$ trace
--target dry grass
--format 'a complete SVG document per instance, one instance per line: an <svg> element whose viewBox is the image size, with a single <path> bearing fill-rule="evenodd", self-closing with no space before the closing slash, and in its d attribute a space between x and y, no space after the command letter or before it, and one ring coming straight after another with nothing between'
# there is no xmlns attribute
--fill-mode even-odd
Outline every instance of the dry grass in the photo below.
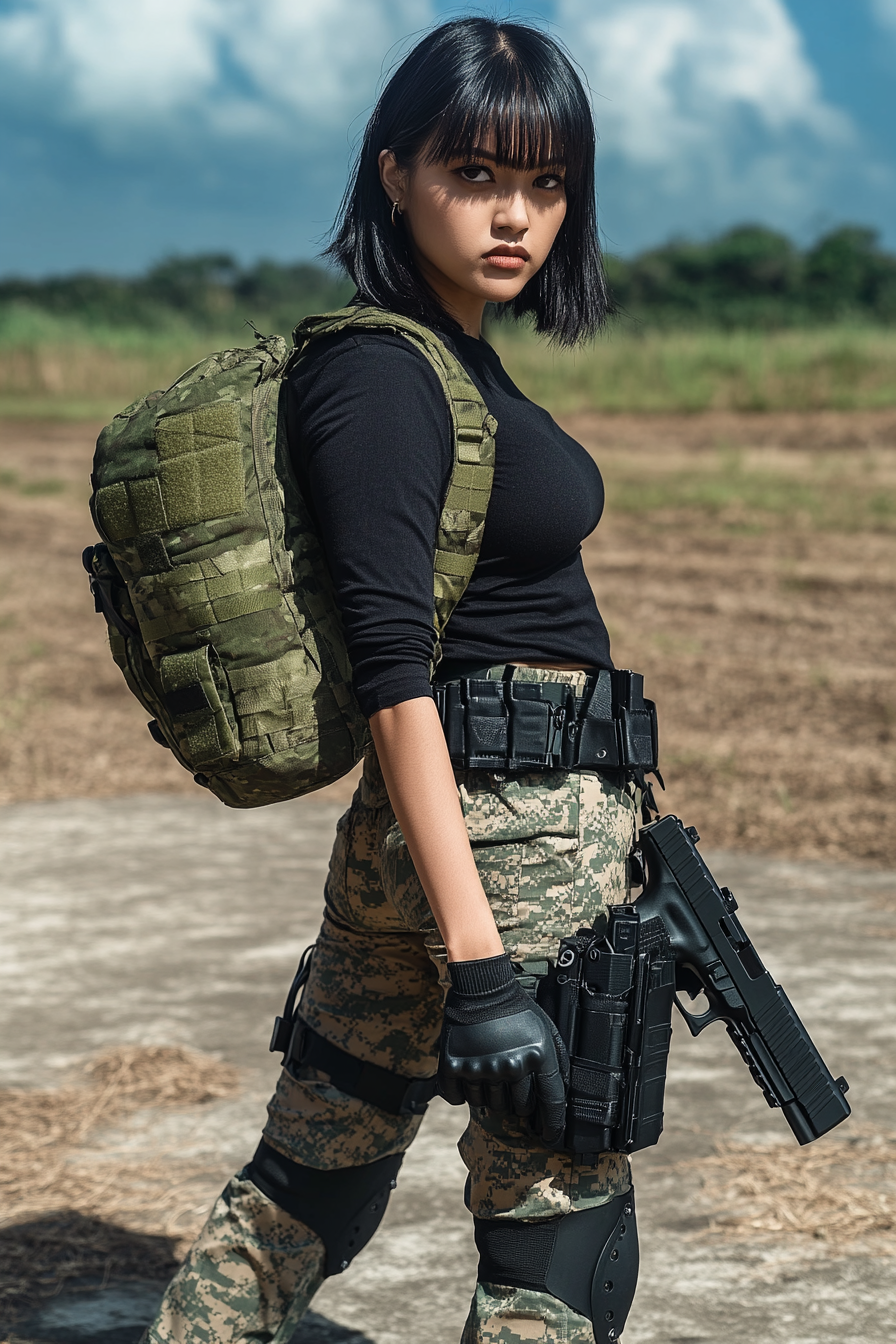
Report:
<svg viewBox="0 0 896 1344"><path fill-rule="evenodd" d="M865 860L892 868L896 802L896 697L894 693L892 612L896 598L896 537L882 512L873 524L871 500L896 501L896 416L892 414L741 416L722 414L689 418L583 417L567 427L592 449L607 481L607 514L584 548L585 563L610 632L616 664L639 669L659 706L661 761L668 789L662 804L695 824L707 845L831 861ZM798 494L814 507L794 506Z"/></svg>
<svg viewBox="0 0 896 1344"><path fill-rule="evenodd" d="M892 867L896 812L896 696L894 692L892 611L896 605L896 411L799 415L580 416L564 425L593 451L607 482L607 514L583 549L586 567L611 634L616 664L641 670L660 711L661 760L668 788L662 804L697 826L707 846ZM79 556L93 532L85 504L92 443L99 426L6 422L0 443L0 803L64 797L110 797L152 791L196 793L191 777L148 737L146 718L109 657L102 619L93 612ZM333 787L341 799L352 791L341 783Z"/></svg>
<svg viewBox="0 0 896 1344"><path fill-rule="evenodd" d="M791 1242L822 1241L841 1251L848 1249L865 1254L896 1255L896 1174L896 1134L854 1125L848 1138L830 1136L803 1149L781 1144L754 1145L727 1141L717 1144L714 1156L683 1166L699 1167L704 1176L704 1194L713 1206L710 1225L700 1236L764 1239Z"/></svg>
<svg viewBox="0 0 896 1344"><path fill-rule="evenodd" d="M586 411L675 413L711 410L758 411L841 409L866 409L896 405L896 331L881 327L837 326L777 331L661 330L619 325L584 351L554 351L524 330L498 324L490 334L510 372L529 395L556 414ZM151 333L137 329L91 330L77 323L67 327L65 336L51 334L59 325L51 321L30 334L1 333L0 408L5 415L108 417L151 387L167 387L178 374L211 350L252 342L247 328L238 325L218 334L192 332L187 328Z"/></svg>
<svg viewBox="0 0 896 1344"><path fill-rule="evenodd" d="M233 1094L239 1082L236 1068L183 1047L130 1047L110 1049L88 1063L78 1081L56 1090L7 1089L0 1092L0 1191L3 1211L0 1226L0 1313L9 1314L41 1297L53 1295L70 1280L167 1277L205 1211L208 1167L157 1150L152 1158L121 1156L103 1131L145 1108L195 1107Z"/></svg>
<svg viewBox="0 0 896 1344"><path fill-rule="evenodd" d="M168 388L174 378L210 351L236 342L225 337L195 336L191 338L144 340L141 344L127 343L123 349L108 349L85 343L27 345L3 349L0 364L0 406L4 415L37 415L62 419L90 417L108 418L152 387ZM245 343L245 336L236 339Z"/></svg>
<svg viewBox="0 0 896 1344"><path fill-rule="evenodd" d="M532 398L556 414L591 410L607 412L789 411L845 410L892 406L896 400L894 369L896 334L892 329L840 326L773 331L749 330L659 330L631 325L615 327L583 352L554 351L524 331L499 325L490 334L511 376Z"/></svg>
<svg viewBox="0 0 896 1344"><path fill-rule="evenodd" d="M872 892L869 896L869 904L871 908L888 914L896 914L896 891L891 891Z"/></svg>

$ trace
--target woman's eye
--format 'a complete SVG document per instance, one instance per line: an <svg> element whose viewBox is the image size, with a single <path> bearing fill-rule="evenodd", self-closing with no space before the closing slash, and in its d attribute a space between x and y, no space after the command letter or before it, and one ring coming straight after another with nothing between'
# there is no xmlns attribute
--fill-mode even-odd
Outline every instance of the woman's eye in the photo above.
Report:
<svg viewBox="0 0 896 1344"><path fill-rule="evenodd" d="M535 186L541 189L555 190L562 187L564 183L564 179L560 176L556 174L545 174L536 179Z"/></svg>
<svg viewBox="0 0 896 1344"><path fill-rule="evenodd" d="M463 179L469 182L486 182L492 180L490 171L481 165L473 164L468 164L459 170Z"/></svg>

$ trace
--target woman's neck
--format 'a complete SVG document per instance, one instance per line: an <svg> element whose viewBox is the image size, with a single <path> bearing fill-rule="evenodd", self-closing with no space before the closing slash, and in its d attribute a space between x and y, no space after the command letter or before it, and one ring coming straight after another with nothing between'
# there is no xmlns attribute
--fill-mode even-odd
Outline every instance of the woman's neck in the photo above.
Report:
<svg viewBox="0 0 896 1344"><path fill-rule="evenodd" d="M428 284L447 313L452 318L460 325L465 335L477 339L481 338L482 321L485 308L485 300L464 290L430 263L414 248L416 263L424 280Z"/></svg>

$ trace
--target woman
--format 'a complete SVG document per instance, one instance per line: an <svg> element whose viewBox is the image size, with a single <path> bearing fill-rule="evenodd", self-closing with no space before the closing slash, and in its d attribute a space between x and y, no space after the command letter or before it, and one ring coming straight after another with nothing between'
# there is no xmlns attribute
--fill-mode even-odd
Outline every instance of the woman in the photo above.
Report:
<svg viewBox="0 0 896 1344"><path fill-rule="evenodd" d="M351 807L339 826L326 892L326 915L300 1011L309 1031L282 1075L256 1159L229 1184L167 1294L149 1341L288 1341L324 1275L341 1270L375 1230L400 1161L419 1126L441 1050L441 1091L450 1101L473 1103L461 1145L482 1265L463 1341L616 1339L628 1305L593 1326L583 1286L548 1271L544 1235L587 1249L606 1241L604 1212L630 1190L629 1161L616 1152L586 1163L560 1150L567 1060L548 1019L519 986L512 965L554 956L559 939L626 897L638 793L631 781L591 769L453 770L433 690L433 548L454 449L444 395L428 360L398 334L347 332L318 342L290 381L292 438L297 473L324 542L354 670L355 690L376 744ZM506 305L556 342L569 346L594 334L608 311L594 218L594 132L588 100L569 60L546 35L525 26L473 18L446 23L421 41L391 78L371 119L330 254L351 274L363 300L429 325L460 361L497 422L495 478L478 565L446 632L437 680L502 680L586 691L592 671L611 667L608 636L584 573L579 547L603 511L601 476L588 454L512 384L480 332L486 303ZM568 1267L591 1284L597 1252L589 1249Z"/></svg>

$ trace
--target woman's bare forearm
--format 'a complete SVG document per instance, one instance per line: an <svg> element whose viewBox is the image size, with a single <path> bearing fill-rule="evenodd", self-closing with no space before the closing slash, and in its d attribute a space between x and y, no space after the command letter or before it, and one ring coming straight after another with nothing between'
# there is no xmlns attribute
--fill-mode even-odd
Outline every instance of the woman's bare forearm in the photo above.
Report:
<svg viewBox="0 0 896 1344"><path fill-rule="evenodd" d="M442 728L433 700L420 697L374 713L369 721L390 801L452 962L499 955L504 949L475 865Z"/></svg>

